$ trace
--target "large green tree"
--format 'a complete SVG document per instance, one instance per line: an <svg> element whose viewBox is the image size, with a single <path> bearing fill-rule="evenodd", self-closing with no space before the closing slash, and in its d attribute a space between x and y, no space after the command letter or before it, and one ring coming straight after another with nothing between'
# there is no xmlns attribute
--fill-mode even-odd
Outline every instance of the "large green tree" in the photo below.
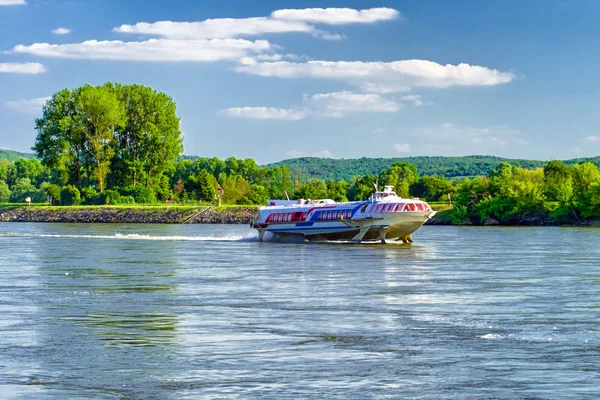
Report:
<svg viewBox="0 0 600 400"><path fill-rule="evenodd" d="M103 86L85 86L74 89L65 89L58 92L45 105L42 117L36 120L37 139L33 148L43 165L50 168L61 177L61 185L76 184L79 189L94 184L99 191L113 187L134 187L139 184L164 192L164 181L162 177L182 151L182 142L175 104L170 96L143 86L133 85L107 84Z"/></svg>
<svg viewBox="0 0 600 400"><path fill-rule="evenodd" d="M183 144L179 127L180 121L176 114L176 105L171 97L163 93L141 85L118 85L106 85L114 90L120 102L124 107L125 118L123 126L117 127L115 134L116 144L115 169L113 173L117 176L118 184L124 186L143 184L147 186L157 186L163 173L183 151Z"/></svg>
<svg viewBox="0 0 600 400"><path fill-rule="evenodd" d="M94 158L95 168L94 172L99 191L102 192L105 188L105 181L109 170L111 159L115 153L115 146L114 144L116 128L124 124L124 109L123 105L119 100L113 90L106 86L98 87L93 87L89 86L82 89L78 96L76 105L82 119L86 127L85 132L91 153Z"/></svg>

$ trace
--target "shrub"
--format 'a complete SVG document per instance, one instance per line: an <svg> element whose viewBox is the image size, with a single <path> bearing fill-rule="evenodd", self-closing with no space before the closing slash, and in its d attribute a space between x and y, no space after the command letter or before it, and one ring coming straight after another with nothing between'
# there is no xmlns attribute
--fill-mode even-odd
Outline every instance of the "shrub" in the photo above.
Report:
<svg viewBox="0 0 600 400"><path fill-rule="evenodd" d="M99 193L92 187L84 187L86 188L82 188L81 193L83 198L82 200L83 204L90 205L98 205L103 204L103 203L100 198Z"/></svg>
<svg viewBox="0 0 600 400"><path fill-rule="evenodd" d="M81 203L81 197L80 192L74 185L63 186L60 196L62 204L67 205L77 205Z"/></svg>
<svg viewBox="0 0 600 400"><path fill-rule="evenodd" d="M156 203L157 200L155 192L150 188L147 188L141 185L136 185L127 188L123 191L125 195L131 196L135 199L135 203L143 204L152 203Z"/></svg>

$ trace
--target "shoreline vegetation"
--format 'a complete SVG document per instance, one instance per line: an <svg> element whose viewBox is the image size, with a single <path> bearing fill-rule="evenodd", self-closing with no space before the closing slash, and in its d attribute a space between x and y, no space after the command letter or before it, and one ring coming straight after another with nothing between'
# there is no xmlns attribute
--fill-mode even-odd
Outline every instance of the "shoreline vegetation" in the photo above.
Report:
<svg viewBox="0 0 600 400"><path fill-rule="evenodd" d="M600 157L562 161L503 160L488 156L446 157L415 157L408 159L376 159L340 160L304 158L263 166L252 159L183 157L183 140L175 103L171 97L146 86L109 83L101 86L88 85L59 91L44 105L42 116L35 121L37 136L33 148L35 158L17 158L25 154L4 151L5 158L0 157L0 221L77 222L138 222L161 223L206 222L248 223L258 206L267 204L268 199L331 199L337 202L369 200L376 186L392 185L399 196L407 198L417 197L441 208L430 224L522 226L527 225L596 225L600 217ZM31 207L18 206L24 202L31 202Z"/></svg>
<svg viewBox="0 0 600 400"><path fill-rule="evenodd" d="M76 223L124 223L165 224L246 224L258 215L258 206L180 206L176 205L166 206L45 206L38 205L31 206L16 204L0 205L0 222ZM475 225L469 221L456 222L453 218L454 207L449 204L432 204L432 208L438 213L425 225ZM509 224L491 218L479 225L486 226L553 226L557 225L547 218L525 218L521 220L516 220ZM565 225L572 226L600 226L600 219L593 219Z"/></svg>

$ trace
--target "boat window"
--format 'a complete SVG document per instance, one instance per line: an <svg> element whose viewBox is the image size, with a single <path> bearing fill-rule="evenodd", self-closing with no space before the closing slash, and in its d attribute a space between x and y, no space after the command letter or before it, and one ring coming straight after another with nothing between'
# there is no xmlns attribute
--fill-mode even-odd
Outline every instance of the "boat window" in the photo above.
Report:
<svg viewBox="0 0 600 400"><path fill-rule="evenodd" d="M404 203L398 203L396 206L394 211L396 212L400 212L402 211L404 207Z"/></svg>
<svg viewBox="0 0 600 400"><path fill-rule="evenodd" d="M425 208L423 204L421 203L417 203L417 209L420 211L425 211Z"/></svg>
<svg viewBox="0 0 600 400"><path fill-rule="evenodd" d="M394 206L394 204L388 204L384 207L384 211L387 212L392 211Z"/></svg>
<svg viewBox="0 0 600 400"><path fill-rule="evenodd" d="M406 210L409 211L415 211L416 209L415 205L416 204L411 203L407 204Z"/></svg>

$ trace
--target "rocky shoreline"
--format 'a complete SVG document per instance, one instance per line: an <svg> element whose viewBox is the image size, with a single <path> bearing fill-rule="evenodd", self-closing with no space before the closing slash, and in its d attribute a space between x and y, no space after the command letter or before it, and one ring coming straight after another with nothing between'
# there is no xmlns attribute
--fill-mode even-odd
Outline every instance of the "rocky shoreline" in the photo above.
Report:
<svg viewBox="0 0 600 400"><path fill-rule="evenodd" d="M133 223L156 224L246 224L258 215L258 208L253 206L219 207L210 206L200 207L103 207L69 207L9 206L0 208L0 222L31 222L54 223ZM491 219L482 224L486 226L549 226L553 225L548 218L524 218L504 223ZM449 217L451 210L446 207L438 211L437 215L427 221L425 225L453 225ZM584 221L569 226L600 226L600 219L590 221ZM466 222L458 225L473 225Z"/></svg>
<svg viewBox="0 0 600 400"><path fill-rule="evenodd" d="M76 207L72 208L64 207L12 207L10 208L0 208L0 222L35 222L58 223L133 223L166 224L201 223L243 224L247 223L259 213L256 207L229 207L219 209L215 207L182 208L172 207L143 208L129 207L104 207L84 208Z"/></svg>

